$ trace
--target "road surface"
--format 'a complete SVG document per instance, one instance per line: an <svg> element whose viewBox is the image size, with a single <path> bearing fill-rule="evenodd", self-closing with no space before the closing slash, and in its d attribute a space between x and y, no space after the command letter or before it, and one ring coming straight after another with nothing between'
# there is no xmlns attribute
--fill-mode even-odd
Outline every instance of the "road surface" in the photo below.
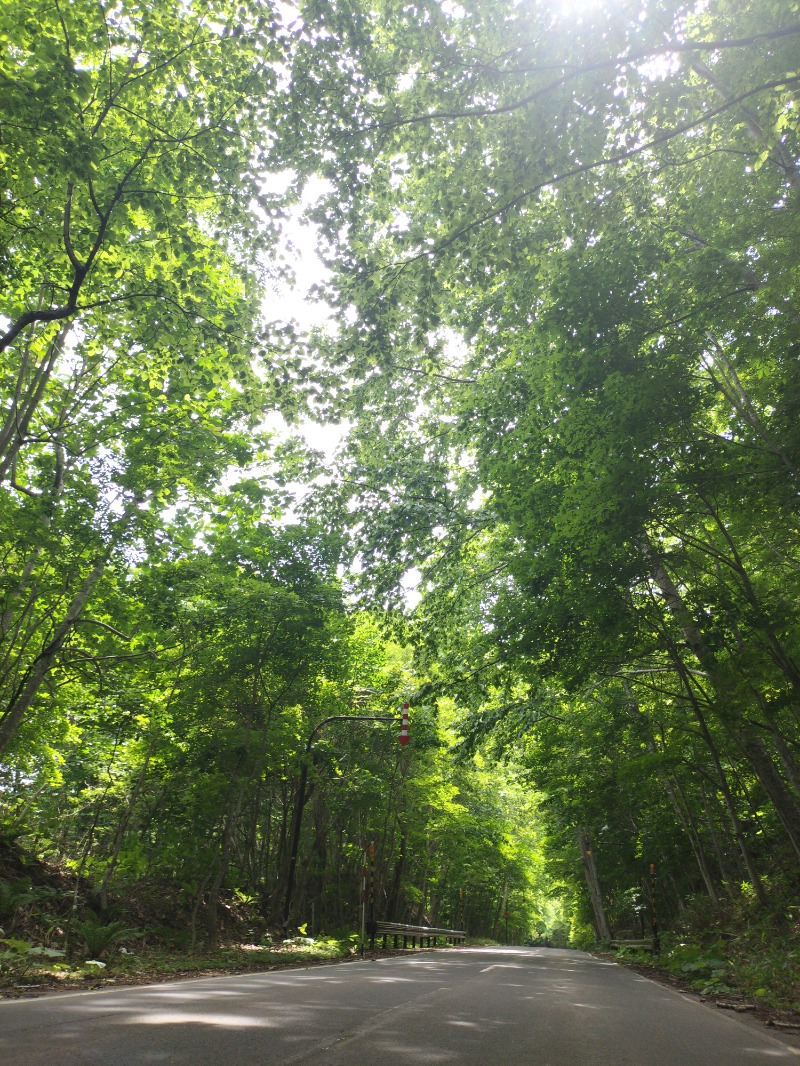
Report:
<svg viewBox="0 0 800 1066"><path fill-rule="evenodd" d="M717 1011L607 961L576 951L528 948L466 948L305 969L80 993L64 993L36 999L0 1002L0 1062L5 1066L168 1066L411 1066L416 1063L460 1066L751 1066L790 1063L800 1066L800 1052L723 1011Z"/></svg>

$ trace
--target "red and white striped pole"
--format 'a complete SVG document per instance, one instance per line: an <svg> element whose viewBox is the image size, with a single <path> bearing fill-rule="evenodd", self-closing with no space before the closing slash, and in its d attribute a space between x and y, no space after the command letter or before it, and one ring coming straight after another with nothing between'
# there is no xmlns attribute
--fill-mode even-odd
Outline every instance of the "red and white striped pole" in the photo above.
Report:
<svg viewBox="0 0 800 1066"><path fill-rule="evenodd" d="M409 727L409 706L407 702L403 704L401 731L398 739L401 746L405 747L409 741L408 731Z"/></svg>

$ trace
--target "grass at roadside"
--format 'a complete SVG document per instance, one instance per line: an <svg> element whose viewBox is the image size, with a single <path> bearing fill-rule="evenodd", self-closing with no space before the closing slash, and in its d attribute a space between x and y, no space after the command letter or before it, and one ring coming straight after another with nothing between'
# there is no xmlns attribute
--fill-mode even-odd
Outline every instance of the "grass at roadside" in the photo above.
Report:
<svg viewBox="0 0 800 1066"><path fill-rule="evenodd" d="M20 952L16 960L7 959L0 967L0 995L11 996L60 989L92 988L110 984L138 984L185 977L255 972L328 963L354 957L356 948L351 940L297 938L299 942L270 946L244 944L228 946L212 952L181 952L156 949L109 952L105 959L83 959L51 958L33 954L26 957Z"/></svg>

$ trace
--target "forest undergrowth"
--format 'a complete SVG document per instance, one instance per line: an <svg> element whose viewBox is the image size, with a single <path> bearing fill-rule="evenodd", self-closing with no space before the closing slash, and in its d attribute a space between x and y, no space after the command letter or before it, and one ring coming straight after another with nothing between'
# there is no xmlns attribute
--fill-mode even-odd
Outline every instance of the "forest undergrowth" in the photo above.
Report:
<svg viewBox="0 0 800 1066"><path fill-rule="evenodd" d="M714 1000L722 1008L751 1012L766 1021L800 1021L800 912L795 891L788 884L775 884L765 906L760 906L746 891L712 909L704 899L688 905L672 929L661 935L658 953L650 947L617 945L614 958L645 973L667 979L669 984Z"/></svg>
<svg viewBox="0 0 800 1066"><path fill-rule="evenodd" d="M310 937L303 926L288 938L269 930L242 905L225 907L223 945L209 951L193 938L190 916L183 914L177 890L170 893L167 886L133 886L123 896L111 900L107 916L99 916L91 883L81 882L68 869L32 857L13 844L0 840L0 998L79 988L95 988L113 984L129 985L192 977L265 971L341 961L358 955L357 936L348 934Z"/></svg>

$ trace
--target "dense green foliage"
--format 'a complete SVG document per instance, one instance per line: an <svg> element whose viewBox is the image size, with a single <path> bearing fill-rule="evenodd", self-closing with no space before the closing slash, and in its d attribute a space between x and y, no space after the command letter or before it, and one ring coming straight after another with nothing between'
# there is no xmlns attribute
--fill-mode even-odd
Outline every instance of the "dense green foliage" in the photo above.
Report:
<svg viewBox="0 0 800 1066"><path fill-rule="evenodd" d="M790 0L565 4L506 0L246 3L7 4L0 15L0 271L0 389L0 699L2 825L42 856L70 864L107 917L120 890L143 897L157 920L216 942L238 899L265 923L279 921L286 899L294 815L303 812L291 921L332 929L357 925L364 841L375 841L379 916L467 925L473 934L526 938L553 925L559 896L575 940L686 922L697 912L721 927L753 906L796 936L793 896L800 878L800 441L798 5ZM289 220L311 175L322 193L308 213L330 271L318 292L332 310L328 324L303 334L264 294L291 270L284 258ZM349 433L334 460L309 451L298 434L266 432L277 414L344 421ZM412 702L412 745L400 751L392 727L358 716L396 716L404 699Z"/></svg>
<svg viewBox="0 0 800 1066"><path fill-rule="evenodd" d="M387 642L375 621L347 610L337 572L344 532L303 513L287 486L314 477L316 463L300 441L272 439L263 422L276 409L290 416L305 405L300 354L264 293L288 270L282 226L311 163L295 124L318 112L312 97L294 114L289 97L294 63L302 65L301 28L269 5L220 3L5 5L0 22L3 295L0 346L3 412L0 436L0 549L3 561L0 671L3 831L46 859L68 864L77 879L70 900L54 902L49 927L75 929L86 892L103 919L113 919L121 897L140 900L141 922L214 945L238 900L265 926L280 921L287 893L291 825L306 802L290 919L328 929L357 927L364 841L375 841L377 915L470 924L484 935L499 927L500 908L518 893L517 935L525 935L535 909L526 798L478 769L449 770L448 739L432 707L421 710L411 750L400 753L392 728L359 720L328 725L312 748L309 795L297 795L306 739L325 718L338 714L395 716L416 683L405 649Z"/></svg>
<svg viewBox="0 0 800 1066"><path fill-rule="evenodd" d="M541 793L553 866L576 891L582 879L577 840L595 843L582 849L596 932L638 927L636 912L650 908L650 863L657 869L661 918L671 922L698 892L717 906L743 892L777 902L796 885L800 847L797 405L800 387L797 317L798 192L797 9L793 3L593 5L577 18L554 5L495 2L381 4L362 13L362 35L321 86L331 97L341 92L342 69L369 86L355 136L339 133L346 158L354 139L365 148L356 175L330 162L331 194L316 214L336 251L329 291L344 319L319 347L349 375L356 426L343 460L350 512L369 514L356 547L367 577L363 593L396 604L399 577L416 567L422 599L414 615L417 644L434 692L457 694L468 746L486 741L523 762ZM336 34L351 7L334 3L315 13Z"/></svg>

